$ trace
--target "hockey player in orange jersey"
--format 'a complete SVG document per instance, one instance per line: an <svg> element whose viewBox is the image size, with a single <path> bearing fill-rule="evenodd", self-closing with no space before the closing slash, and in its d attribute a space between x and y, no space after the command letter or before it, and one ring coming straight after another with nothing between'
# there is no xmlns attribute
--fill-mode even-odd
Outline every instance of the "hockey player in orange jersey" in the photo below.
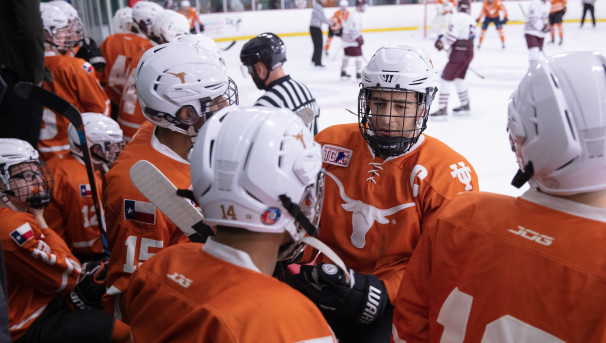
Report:
<svg viewBox="0 0 606 343"><path fill-rule="evenodd" d="M195 34L202 33L204 30L204 26L202 22L199 14L195 7L192 7L189 1L181 1L180 5L181 9L178 13L186 17L189 25L189 29L190 33Z"/></svg>
<svg viewBox="0 0 606 343"><path fill-rule="evenodd" d="M51 199L53 182L50 172L43 161L38 160L38 152L26 142L16 139L0 139L0 238L4 252L6 271L9 317L9 328L12 340L20 342L110 342L114 319L102 309L72 310L66 301L66 296L81 285L76 285L81 276L81 265L62 239L48 226L43 217L43 210Z"/></svg>
<svg viewBox="0 0 606 343"><path fill-rule="evenodd" d="M494 23L498 31L500 39L502 44L502 48L505 49L505 38L502 26L508 22L508 16L506 8L503 4L501 0L484 0L482 9L480 14L476 20L479 24L483 16L482 30L479 38L478 49L480 48L484 38L487 29L490 23ZM500 13L504 14L503 15L503 19L500 18Z"/></svg>
<svg viewBox="0 0 606 343"><path fill-rule="evenodd" d="M71 30L66 16L58 7L41 2L41 15L44 28L45 40L45 64L52 74L53 81L45 81L43 86L69 102L81 112L94 112L109 115L109 100L95 77L95 71L89 63L81 59L69 55L70 50L73 46ZM38 148L43 159L47 160L56 155L69 154L69 145L67 133L69 121L60 115L45 108L43 114L43 119Z"/></svg>
<svg viewBox="0 0 606 343"><path fill-rule="evenodd" d="M567 2L566 0L551 0L551 7L549 16L549 20L551 35L551 44L555 43L555 28L557 27L559 38L560 38L559 45L563 45L563 26L562 28L563 17L564 13L565 15Z"/></svg>
<svg viewBox="0 0 606 343"><path fill-rule="evenodd" d="M299 249L301 240L309 226L317 224L322 198L321 149L301 119L288 109L233 106L214 115L201 129L191 154L191 181L194 197L205 214L205 222L216 228L216 236L209 238L205 245L197 243L182 244L165 249L139 267L132 275L125 301L127 314L131 319L131 330L134 341L149 342L319 342L337 342L321 313L310 300L284 283L271 277L278 260L292 257Z"/></svg>
<svg viewBox="0 0 606 343"><path fill-rule="evenodd" d="M333 36L341 37L342 35L343 24L347 19L349 15L349 11L347 10L348 2L347 0L341 0L339 3L340 8L333 15L329 20L333 23L329 27L329 31L327 36L327 40L324 47L325 55L329 56L328 54Z"/></svg>
<svg viewBox="0 0 606 343"><path fill-rule="evenodd" d="M606 238L606 156L604 152L606 109L602 104L606 96L606 56L596 52L572 52L553 56L530 69L510 98L508 108L508 133L520 170L511 183L518 188L529 181L530 189L518 197L479 192L461 195L443 206L431 222L424 223L422 236L411 258L396 300L394 316L395 342L543 342L575 342L594 343L606 341L606 256L604 249Z"/></svg>
<svg viewBox="0 0 606 343"><path fill-rule="evenodd" d="M319 230L319 239L335 251L349 267L357 272L378 277L378 283L367 277L367 289L356 297L341 293L345 288L326 285L322 282L314 282L314 273L326 277L324 269L302 266L296 287L311 298L322 310L341 342L389 342L391 335L391 323L394 300L410 256L421 234L421 224L430 218L445 201L463 192L478 190L478 179L475 171L465 158L437 139L424 134L430 107L437 90L437 76L431 61L424 50L408 46L384 46L377 51L363 70L358 101L358 124L335 125L320 132L315 138L322 146L323 160L326 171L326 190ZM327 261L321 254L315 266Z"/></svg>
<svg viewBox="0 0 606 343"><path fill-rule="evenodd" d="M134 163L143 159L149 161L162 171L176 187L186 189L190 186L189 163L187 156L197 131L207 118L220 108L237 103L237 90L234 83L228 76L224 65L214 53L188 43L174 42L150 49L143 56L137 70L137 93L144 115L150 122L145 123L119 156L111 170L106 174L103 190L103 204L106 219L108 243L111 254L108 265L107 286L108 290L103 303L118 319L122 318L119 302L120 295L126 291L131 273L143 262L166 246L189 241L170 220L166 217L135 188L130 179L129 170Z"/></svg>
<svg viewBox="0 0 606 343"><path fill-rule="evenodd" d="M45 211L44 216L49 226L63 238L74 255L83 263L89 261L102 259L104 253L88 176L82 158L82 152L78 134L74 126L70 124L68 131L71 153L61 156L56 156L49 160L48 164L55 181L53 199ZM123 146L122 132L117 123L110 118L98 113L83 113L82 117L93 164L96 171L97 194L101 194L102 174L108 171Z"/></svg>
<svg viewBox="0 0 606 343"><path fill-rule="evenodd" d="M133 56L127 69L127 74L120 102L117 120L121 127L126 141L130 141L141 125L145 120L137 99L135 83L135 72L140 59L144 52L142 50ZM150 29L152 39L155 44L164 44L175 40L177 37L188 34L188 24L185 18L176 12L171 10L163 10L156 15Z"/></svg>
<svg viewBox="0 0 606 343"><path fill-rule="evenodd" d="M106 66L100 80L112 104L112 117L117 118L119 105L131 62L136 55L136 64L142 53L154 45L147 35L139 31L139 27L147 29L147 21L151 23L153 19L163 9L158 5L151 2L140 2L134 9L126 8L119 9L116 13L113 20L114 28L118 33L110 35L101 43L100 48L103 55L106 61ZM138 21L134 23L133 14L133 10Z"/></svg>

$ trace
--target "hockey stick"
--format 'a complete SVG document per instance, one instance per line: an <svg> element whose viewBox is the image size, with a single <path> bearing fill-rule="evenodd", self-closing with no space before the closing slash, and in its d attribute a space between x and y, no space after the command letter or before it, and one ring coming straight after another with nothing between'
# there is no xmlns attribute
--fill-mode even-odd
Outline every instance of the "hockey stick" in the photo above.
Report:
<svg viewBox="0 0 606 343"><path fill-rule="evenodd" d="M95 182L94 172L81 115L77 109L67 101L59 96L43 88L31 83L25 82L19 82L14 86L15 93L24 99L36 102L65 117L74 127L77 131L83 156L82 158L86 168L97 219L103 247L105 259L109 258L109 252L106 235L105 224Z"/></svg>
<svg viewBox="0 0 606 343"><path fill-rule="evenodd" d="M485 79L485 76L481 74L472 68L470 67L468 67L468 71L469 70L481 79Z"/></svg>
<svg viewBox="0 0 606 343"><path fill-rule="evenodd" d="M236 44L236 40L233 40L232 42L225 47L220 49L223 51L226 51L230 49Z"/></svg>
<svg viewBox="0 0 606 343"><path fill-rule="evenodd" d="M214 230L209 226L203 223L203 216L194 206L189 200L177 194L178 190L157 167L148 161L144 160L140 160L131 167L129 172L131 180L137 189L161 211L165 215L187 236L193 241L200 242L205 242L208 236L214 236Z"/></svg>

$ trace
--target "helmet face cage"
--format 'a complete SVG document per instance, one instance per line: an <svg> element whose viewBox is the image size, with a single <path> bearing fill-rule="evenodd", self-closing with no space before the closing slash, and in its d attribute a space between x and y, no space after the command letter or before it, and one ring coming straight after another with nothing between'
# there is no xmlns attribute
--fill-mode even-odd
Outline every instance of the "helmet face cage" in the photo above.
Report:
<svg viewBox="0 0 606 343"><path fill-rule="evenodd" d="M398 156L408 151L418 140L420 136L427 126L429 107L426 100L430 96L429 90L424 93L410 90L378 87L374 88L361 87L358 99L358 120L359 128L364 138L376 155L385 157Z"/></svg>
<svg viewBox="0 0 606 343"><path fill-rule="evenodd" d="M8 168L0 167L0 171L6 180L4 193L13 196L21 202L35 209L43 209L50 203L53 192L54 182L50 170L44 161L38 160L30 160L9 166Z"/></svg>
<svg viewBox="0 0 606 343"><path fill-rule="evenodd" d="M162 127L166 127L165 123L170 123L169 128L175 127L179 133L187 133L188 127L193 126L202 118L202 124L218 111L232 105L238 105L238 90L234 81L228 77L228 86L225 92L221 95L213 99L208 98L199 99L200 113L191 105L182 106L176 113L171 114L158 111L150 107L144 107L143 112L149 120Z"/></svg>

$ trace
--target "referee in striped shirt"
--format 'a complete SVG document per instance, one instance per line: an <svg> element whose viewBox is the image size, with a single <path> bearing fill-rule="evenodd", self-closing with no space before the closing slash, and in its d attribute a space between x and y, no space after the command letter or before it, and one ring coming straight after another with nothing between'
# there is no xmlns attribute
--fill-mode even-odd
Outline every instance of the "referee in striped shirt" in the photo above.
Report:
<svg viewBox="0 0 606 343"><path fill-rule="evenodd" d="M240 55L241 62L248 70L257 88L267 91L256 101L255 106L286 108L290 109L302 118L304 122L315 135L317 131L317 118L320 112L316 100L305 85L293 79L285 73L282 67L286 59L286 49L282 40L276 35L272 33L263 33L249 40L242 48Z"/></svg>

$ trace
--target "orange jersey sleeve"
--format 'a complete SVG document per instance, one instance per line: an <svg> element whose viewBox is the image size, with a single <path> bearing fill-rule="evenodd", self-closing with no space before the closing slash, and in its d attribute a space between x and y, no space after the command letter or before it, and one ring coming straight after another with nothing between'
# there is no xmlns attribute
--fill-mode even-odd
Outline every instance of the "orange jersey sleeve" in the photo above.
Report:
<svg viewBox="0 0 606 343"><path fill-rule="evenodd" d="M58 295L65 294L74 289L79 276L81 267L64 242L56 233L49 229L40 229L32 214L21 212L16 212L11 209L0 207L0 237L4 254L4 261L6 269L9 315L9 329L13 341L22 336L29 328L34 320L40 316L50 301Z"/></svg>
<svg viewBox="0 0 606 343"><path fill-rule="evenodd" d="M438 342L448 335L450 342L521 342L606 342L606 259L604 251L606 217L603 210L599 210L602 219L596 220L555 210L526 199L489 193L462 194L443 207L434 221L423 227L425 231L410 261L399 291L394 312L394 326L397 331L397 338L411 342ZM560 199L560 208L570 212L575 206L580 208L577 213L589 213L587 206Z"/></svg>
<svg viewBox="0 0 606 343"><path fill-rule="evenodd" d="M188 163L174 159L157 150L151 142L155 126L148 121L121 153L110 170L105 175L103 190L103 206L105 210L108 244L111 256L108 262L108 268L106 281L108 292L104 297L104 302L107 309L112 311L120 311L113 305L116 298L126 290L131 273L142 263L165 247L190 240L146 198L142 195L132 183L129 174L130 167L139 160L147 160L156 166L177 188L188 189L191 184ZM120 314L115 315L120 319Z"/></svg>
<svg viewBox="0 0 606 343"><path fill-rule="evenodd" d="M103 246L90 186L85 165L71 154L63 156L57 156L48 161L55 182L52 201L43 213L48 226L63 238L74 255L82 259L99 257L103 252ZM100 173L95 172L95 182L97 186L97 194L101 194L102 179Z"/></svg>
<svg viewBox="0 0 606 343"><path fill-rule="evenodd" d="M131 291L126 296L126 310L131 319L131 330L134 341L151 342L280 342L337 342L318 308L304 296L286 284L264 274L224 261L202 250L202 244L190 243L167 248L137 269L130 282Z"/></svg>
<svg viewBox="0 0 606 343"><path fill-rule="evenodd" d="M195 8L191 7L190 7L186 14L182 12L184 11L179 11L180 14L184 15L187 19L190 25L190 29L194 28L196 23L202 23L198 13Z"/></svg>
<svg viewBox="0 0 606 343"><path fill-rule="evenodd" d="M95 112L109 116L109 100L95 77L95 73L92 65L82 59L65 55L45 56L45 65L50 70L53 77L53 82L44 81L43 87L69 102L81 112ZM53 155L69 153L69 142L67 136L69 121L62 116L45 108L43 114L43 119L38 147L44 160L49 160Z"/></svg>
<svg viewBox="0 0 606 343"><path fill-rule="evenodd" d="M139 55L140 51L145 51L153 46L149 40L132 33L119 33L108 36L101 44L100 49L102 54L106 60L106 66L101 77L101 83L105 90L109 98L113 104L119 105L122 93L131 61L133 57Z"/></svg>
<svg viewBox="0 0 606 343"><path fill-rule="evenodd" d="M132 57L128 71L120 101L117 121L123 131L123 135L126 142L130 141L141 125L143 123L147 121L143 115L137 95L135 80L136 69L139 61L145 51L141 51L136 55Z"/></svg>
<svg viewBox="0 0 606 343"><path fill-rule="evenodd" d="M343 260L348 267L363 273L376 275L385 283L390 299L393 303L403 274L411 254L421 234L421 224L447 200L462 192L478 190L477 173L465 158L435 138L423 135L415 147L404 155L384 160L374 157L360 132L357 124L345 124L329 127L318 134L315 139L322 145L323 165L326 169L325 194L318 238L332 248ZM321 254L319 260L329 262Z"/></svg>
<svg viewBox="0 0 606 343"><path fill-rule="evenodd" d="M342 12L341 10L337 10L333 15L330 20L333 22L333 28L334 30L338 30L342 28L344 23L347 19L349 15L349 11Z"/></svg>
<svg viewBox="0 0 606 343"><path fill-rule="evenodd" d="M552 0L551 2L551 6L550 13L552 13L560 11L565 7L566 7L566 0Z"/></svg>

